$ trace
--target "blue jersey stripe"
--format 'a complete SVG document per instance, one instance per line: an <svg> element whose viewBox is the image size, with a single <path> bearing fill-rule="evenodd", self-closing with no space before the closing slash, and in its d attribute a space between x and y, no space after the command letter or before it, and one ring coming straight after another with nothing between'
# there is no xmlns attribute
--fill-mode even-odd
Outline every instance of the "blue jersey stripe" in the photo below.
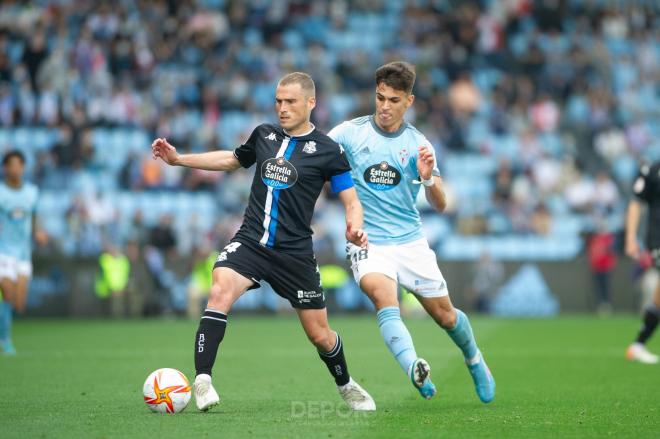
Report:
<svg viewBox="0 0 660 439"><path fill-rule="evenodd" d="M272 202L270 215L271 219L268 229L269 236L267 241L266 246L271 248L274 246L278 220L278 203L281 189L274 189L272 193ZM284 158L288 161L292 155L298 140L291 139L284 154Z"/></svg>

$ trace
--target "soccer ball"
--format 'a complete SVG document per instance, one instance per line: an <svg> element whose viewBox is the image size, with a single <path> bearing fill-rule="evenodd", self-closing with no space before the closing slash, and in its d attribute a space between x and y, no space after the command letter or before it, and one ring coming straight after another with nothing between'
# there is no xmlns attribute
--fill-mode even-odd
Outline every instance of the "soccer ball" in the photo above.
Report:
<svg viewBox="0 0 660 439"><path fill-rule="evenodd" d="M144 401L152 411L162 413L178 413L184 410L191 398L191 388L188 380L184 374L176 369L168 368L162 368L151 373L147 378L143 387Z"/></svg>

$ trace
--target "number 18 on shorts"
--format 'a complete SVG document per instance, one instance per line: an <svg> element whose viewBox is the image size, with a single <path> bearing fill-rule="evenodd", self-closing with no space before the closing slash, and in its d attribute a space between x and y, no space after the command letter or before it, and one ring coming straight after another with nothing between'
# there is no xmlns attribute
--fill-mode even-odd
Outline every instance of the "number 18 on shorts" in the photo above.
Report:
<svg viewBox="0 0 660 439"><path fill-rule="evenodd" d="M448 294L446 282L437 264L436 254L429 247L425 238L408 243L395 245L386 245L370 244L368 248L364 249L349 243L346 248L347 258L350 262L355 280L359 284L362 277L370 273L381 273L398 282L407 289L423 297L440 297Z"/></svg>

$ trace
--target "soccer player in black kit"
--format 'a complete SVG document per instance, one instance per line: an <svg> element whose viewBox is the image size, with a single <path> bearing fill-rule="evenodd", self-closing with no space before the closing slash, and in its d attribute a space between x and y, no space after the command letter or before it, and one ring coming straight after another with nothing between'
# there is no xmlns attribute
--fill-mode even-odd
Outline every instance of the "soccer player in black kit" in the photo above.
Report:
<svg viewBox="0 0 660 439"><path fill-rule="evenodd" d="M305 332L334 378L340 394L349 407L355 410L375 410L374 400L349 375L344 356L341 337L328 326L325 299L312 246L310 225L315 204L325 182L330 181L333 192L337 193L346 210L346 240L366 248L367 236L362 230L362 209L350 176L350 167L339 145L314 127L309 118L315 105L315 87L312 78L304 73L296 72L284 76L278 83L275 95L275 104L279 125L263 124L254 129L247 141L233 151L216 151L199 154L178 154L175 148L164 139L158 138L152 144L153 155L169 164L209 170L228 171L256 166L250 197L241 228L219 255L213 271L213 281L206 310L201 318L194 345L196 375L194 390L198 410L205 411L219 402L219 397L211 382L211 373L219 345L224 336L229 311L233 303L246 291L258 287L261 280L267 281L279 295L288 300L295 309Z"/></svg>
<svg viewBox="0 0 660 439"><path fill-rule="evenodd" d="M626 242L625 246L626 254L636 260L640 258L641 252L637 237L638 226L641 214L642 204L646 204L648 208L648 227L646 239L647 248L650 252L656 270L660 270L660 161L650 165L646 164L642 166L633 186L634 197L629 203L627 215ZM626 351L626 357L630 360L637 361L647 364L657 364L659 360L658 356L648 351L645 344L657 328L660 317L660 282L656 286L652 301L644 310L643 323L636 340Z"/></svg>

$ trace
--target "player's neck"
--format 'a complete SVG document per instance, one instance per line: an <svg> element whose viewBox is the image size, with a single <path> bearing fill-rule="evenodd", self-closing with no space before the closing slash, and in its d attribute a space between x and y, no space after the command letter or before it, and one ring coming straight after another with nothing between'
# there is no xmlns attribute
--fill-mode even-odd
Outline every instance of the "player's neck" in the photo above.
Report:
<svg viewBox="0 0 660 439"><path fill-rule="evenodd" d="M308 121L289 131L283 129L284 133L292 137L301 137L310 134L315 128L314 124Z"/></svg>
<svg viewBox="0 0 660 439"><path fill-rule="evenodd" d="M6 178L5 181L5 183L8 187L16 189L19 189L22 185L23 184L22 179L14 179Z"/></svg>

